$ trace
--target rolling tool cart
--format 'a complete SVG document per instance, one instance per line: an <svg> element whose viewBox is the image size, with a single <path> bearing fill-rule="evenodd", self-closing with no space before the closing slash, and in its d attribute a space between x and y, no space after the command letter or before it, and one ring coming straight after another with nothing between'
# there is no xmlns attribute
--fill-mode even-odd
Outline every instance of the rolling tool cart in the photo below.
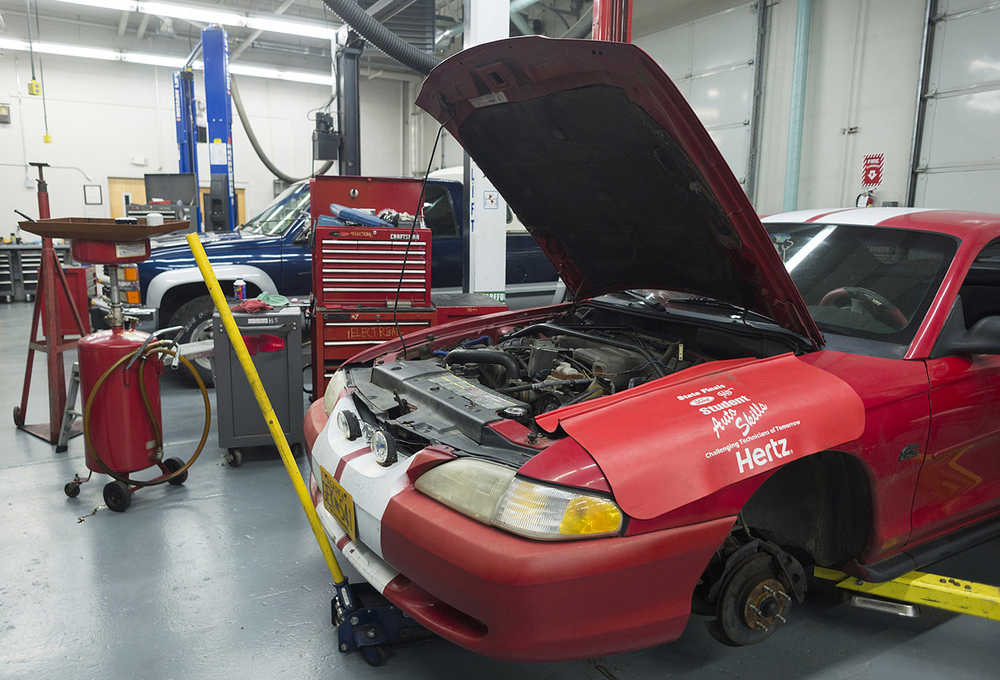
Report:
<svg viewBox="0 0 1000 680"><path fill-rule="evenodd" d="M274 410L289 443L300 451L304 443L303 425L304 415L302 334L302 317L299 307L290 306L254 314L232 312L265 389L270 396ZM273 442L268 426L256 405L255 397L248 384L217 312L213 316L213 334L219 446L227 449L226 462L233 467L239 466L243 461L242 447L269 445Z"/></svg>

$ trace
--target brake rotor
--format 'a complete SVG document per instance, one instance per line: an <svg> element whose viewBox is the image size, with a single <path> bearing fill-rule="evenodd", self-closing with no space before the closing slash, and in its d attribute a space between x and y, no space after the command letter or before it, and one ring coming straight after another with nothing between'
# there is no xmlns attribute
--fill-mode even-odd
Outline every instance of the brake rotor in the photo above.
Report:
<svg viewBox="0 0 1000 680"><path fill-rule="evenodd" d="M780 580L774 556L768 554L758 553L735 568L720 590L716 607L716 618L709 623L709 632L717 639L727 645L740 646L755 644L766 639L785 623L792 607L792 598L789 594L789 587Z"/></svg>
<svg viewBox="0 0 1000 680"><path fill-rule="evenodd" d="M777 579L771 578L757 584L747 595L743 609L743 619L749 629L769 632L777 625L787 622L783 615L791 598L785 591L783 586Z"/></svg>

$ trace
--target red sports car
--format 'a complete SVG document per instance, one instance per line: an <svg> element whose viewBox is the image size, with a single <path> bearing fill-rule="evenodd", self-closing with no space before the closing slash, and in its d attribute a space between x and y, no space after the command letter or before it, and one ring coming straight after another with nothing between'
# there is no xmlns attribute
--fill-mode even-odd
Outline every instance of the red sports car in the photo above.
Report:
<svg viewBox="0 0 1000 680"><path fill-rule="evenodd" d="M315 501L326 530L348 561L393 603L434 632L466 648L499 658L537 660L593 656L677 639L693 611L708 614L714 635L731 644L754 644L775 632L804 598L813 565L836 567L871 581L886 580L999 533L1000 486L1000 216L946 211L887 208L792 212L761 220L683 97L653 61L633 45L528 37L482 45L449 58L426 79L418 103L444 124L498 188L556 265L575 302L444 325L358 355L332 377L324 399L311 405L306 421Z"/></svg>

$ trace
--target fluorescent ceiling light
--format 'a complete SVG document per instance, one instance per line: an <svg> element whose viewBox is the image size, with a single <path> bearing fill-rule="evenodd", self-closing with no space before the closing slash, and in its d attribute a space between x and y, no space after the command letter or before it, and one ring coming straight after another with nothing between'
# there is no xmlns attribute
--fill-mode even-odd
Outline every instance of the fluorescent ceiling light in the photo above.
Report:
<svg viewBox="0 0 1000 680"><path fill-rule="evenodd" d="M186 61L185 57L101 48L92 48L69 44L42 42L34 42L31 47L37 53L110 61L117 61L179 69L183 67ZM332 86L333 81L331 73L291 70L240 63L231 63L229 72L238 75ZM25 52L29 50L28 42L20 39L0 38L0 50L6 49ZM195 62L192 67L200 70L202 66L200 62Z"/></svg>
<svg viewBox="0 0 1000 680"><path fill-rule="evenodd" d="M268 15L243 14L211 6L141 0L60 0L61 2L117 11L135 12L163 17L168 17L210 24L217 24L327 40L332 40L336 34L336 27L322 23L299 21Z"/></svg>

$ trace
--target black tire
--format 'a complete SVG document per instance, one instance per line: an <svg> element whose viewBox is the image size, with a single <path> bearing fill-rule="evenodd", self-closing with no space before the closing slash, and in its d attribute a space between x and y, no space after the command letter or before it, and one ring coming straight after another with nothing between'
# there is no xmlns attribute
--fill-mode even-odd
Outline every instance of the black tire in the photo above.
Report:
<svg viewBox="0 0 1000 680"><path fill-rule="evenodd" d="M123 482L119 481L113 481L104 486L103 492L103 497L108 508L116 512L124 512L129 506L131 502L131 492L129 486Z"/></svg>
<svg viewBox="0 0 1000 680"><path fill-rule="evenodd" d="M378 667L385 664L389 657L389 651L385 645L374 645L370 646L362 646L359 650L365 662L374 667Z"/></svg>
<svg viewBox="0 0 1000 680"><path fill-rule="evenodd" d="M64 491L67 497L74 498L78 496L80 492L80 483L73 481L67 483L64 487Z"/></svg>
<svg viewBox="0 0 1000 680"><path fill-rule="evenodd" d="M212 316L216 309L210 296L204 295L191 299L176 310L167 326L184 326L183 330L177 335L177 343L185 343L207 339L212 336ZM206 357L197 359L192 362L207 387L214 386L214 374L212 360ZM193 386L195 382L188 371L183 370L178 373Z"/></svg>
<svg viewBox="0 0 1000 680"><path fill-rule="evenodd" d="M731 646L745 646L759 643L771 636L784 622L771 617L770 624L763 629L751 628L746 619L745 608L752 594L763 584L780 582L772 555L758 553L733 572L719 596L716 619L709 624L709 632L719 641ZM792 597L787 596L772 598L779 617L786 619L792 603ZM779 591L787 594L789 588L784 584Z"/></svg>
<svg viewBox="0 0 1000 680"><path fill-rule="evenodd" d="M237 448L230 448L225 455L225 462L231 467L236 468L241 466L243 461L243 455L241 450Z"/></svg>
<svg viewBox="0 0 1000 680"><path fill-rule="evenodd" d="M182 468L185 463L182 459L176 458L169 458L163 461L164 465L171 474ZM188 470L185 470L182 474L170 479L168 482L170 485L179 486L184 484L188 477Z"/></svg>
<svg viewBox="0 0 1000 680"><path fill-rule="evenodd" d="M16 405L13 409L13 419L16 426L20 427L24 425L24 422L20 407Z"/></svg>

